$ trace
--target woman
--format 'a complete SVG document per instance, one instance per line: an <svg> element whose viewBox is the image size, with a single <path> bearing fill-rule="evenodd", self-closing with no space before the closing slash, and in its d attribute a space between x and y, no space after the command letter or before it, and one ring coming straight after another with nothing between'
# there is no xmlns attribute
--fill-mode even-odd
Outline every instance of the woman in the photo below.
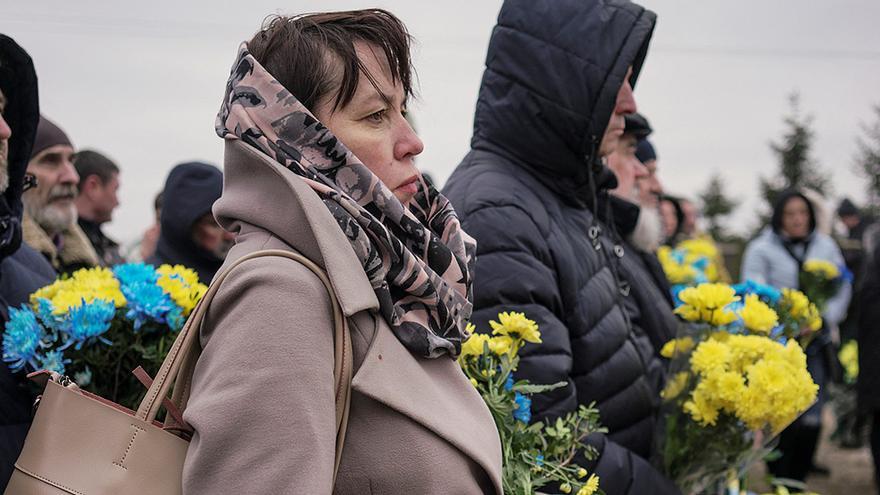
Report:
<svg viewBox="0 0 880 495"><path fill-rule="evenodd" d="M420 176L412 160L423 148L404 116L411 89L409 35L398 19L382 9L271 18L261 31L239 49L215 128L226 141L224 193L213 209L221 225L238 235L226 263L263 248L299 251L326 270L349 324L353 345L354 372L350 413L338 476L334 483L335 425L332 312L328 292L312 271L281 256L252 259L230 273L210 307L201 336L203 351L193 376L193 393L184 416L195 430L184 468L184 493L334 493L343 494L438 493L501 493L501 445L490 413L455 362L471 309L471 271L475 243L463 232L449 203Z"/></svg>
<svg viewBox="0 0 880 495"><path fill-rule="evenodd" d="M684 213L679 199L668 195L663 195L660 201L660 211L662 219L665 238L663 244L674 247L681 239L682 227L684 220Z"/></svg>
<svg viewBox="0 0 880 495"><path fill-rule="evenodd" d="M812 204L804 194L795 190L789 190L780 194L774 207L771 223L745 250L742 267L742 280L749 279L779 288L798 288L800 270L805 261L815 259L829 261L842 267L844 262L841 252L833 239L817 230L817 218ZM784 454L780 459L768 464L775 476L803 481L811 467L821 427L821 407L824 402L823 390L829 370L827 358L831 343L829 331L843 319L851 294L850 284L844 282L835 296L828 300L822 315L824 325L818 336L807 348L808 368L814 380L820 387L819 401L781 435L779 449Z"/></svg>

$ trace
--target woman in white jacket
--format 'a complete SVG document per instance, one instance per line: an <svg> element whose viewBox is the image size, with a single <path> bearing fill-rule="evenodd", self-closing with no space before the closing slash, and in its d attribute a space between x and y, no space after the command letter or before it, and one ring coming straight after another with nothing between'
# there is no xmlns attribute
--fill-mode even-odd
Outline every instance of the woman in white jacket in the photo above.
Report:
<svg viewBox="0 0 880 495"><path fill-rule="evenodd" d="M813 205L803 193L795 190L789 190L781 193L775 205L770 225L764 229L760 235L748 245L743 258L742 280L749 279L779 288L798 288L800 272L805 261L815 259L828 261L840 266L844 266L843 256L835 241L817 229L817 216ZM829 370L832 346L830 332L845 317L852 289L848 282L844 282L833 297L828 300L823 310L823 327L817 337L807 348L808 368L814 380L820 387L818 402L781 435L779 449L783 455L776 461L767 464L775 476L803 481L813 464L813 459L821 427L821 408L824 402L824 387Z"/></svg>

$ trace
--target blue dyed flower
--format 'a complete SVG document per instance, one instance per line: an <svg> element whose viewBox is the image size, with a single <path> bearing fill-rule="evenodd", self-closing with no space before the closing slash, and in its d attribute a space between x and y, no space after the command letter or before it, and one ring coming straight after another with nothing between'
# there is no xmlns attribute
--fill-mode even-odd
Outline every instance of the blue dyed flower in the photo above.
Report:
<svg viewBox="0 0 880 495"><path fill-rule="evenodd" d="M39 369L47 370L56 372L64 375L66 367L71 361L70 359L65 359L61 350L53 350L46 352L44 356L39 356Z"/></svg>
<svg viewBox="0 0 880 495"><path fill-rule="evenodd" d="M152 283L140 282L134 284L122 286L122 291L128 303L128 310L125 317L134 322L134 331L139 330L142 325L150 321L161 323L166 323L166 316L174 310L179 308L173 302L168 294L164 292L162 288Z"/></svg>
<svg viewBox="0 0 880 495"><path fill-rule="evenodd" d="M513 413L515 419L525 424L529 423L531 419L531 399L524 395L516 391L514 400L515 402L515 407Z"/></svg>
<svg viewBox="0 0 880 495"><path fill-rule="evenodd" d="M678 295L685 289L689 287L688 285L684 284L679 284L671 287L671 293L672 297L675 307L677 307L683 304L683 302Z"/></svg>
<svg viewBox="0 0 880 495"><path fill-rule="evenodd" d="M841 278L848 283L852 284L854 280L854 275L852 271L847 268L845 264L837 265L840 272L840 278Z"/></svg>
<svg viewBox="0 0 880 495"><path fill-rule="evenodd" d="M183 326L186 320L183 314L182 308L175 305L173 309L166 314L165 320L171 330L175 332L180 330Z"/></svg>
<svg viewBox="0 0 880 495"><path fill-rule="evenodd" d="M545 459L543 454L536 455L535 462L538 467L542 467Z"/></svg>
<svg viewBox="0 0 880 495"><path fill-rule="evenodd" d="M77 350L81 349L84 343L97 339L110 346L111 342L100 336L110 329L112 320L115 314L115 306L113 302L96 299L90 303L83 301L81 305L71 308L68 315L69 325L67 332L68 340L61 349L65 349L74 344Z"/></svg>
<svg viewBox="0 0 880 495"><path fill-rule="evenodd" d="M119 265L113 268L114 274L122 286L141 284L155 284L158 279L158 275L153 266L142 263L129 263L127 264Z"/></svg>
<svg viewBox="0 0 880 495"><path fill-rule="evenodd" d="M10 308L9 312L10 318L7 323L3 337L3 361L7 363L12 371L18 371L28 364L36 369L36 352L42 345L42 340L45 335L43 327L39 324L33 311L25 307L19 308Z"/></svg>
<svg viewBox="0 0 880 495"><path fill-rule="evenodd" d="M45 328L51 332L57 333L62 332L66 333L69 327L69 320L63 316L54 314L53 311L54 308L50 300L43 298L37 298L37 306L36 315L39 321Z"/></svg>
<svg viewBox="0 0 880 495"><path fill-rule="evenodd" d="M514 383L513 373L509 373L504 385L504 390L509 391L513 389Z"/></svg>
<svg viewBox="0 0 880 495"><path fill-rule="evenodd" d="M756 282L748 278L746 281L732 286L736 292L736 294L742 297L748 294L755 294L759 296L759 298L772 305L777 304L782 295L780 291L774 287Z"/></svg>

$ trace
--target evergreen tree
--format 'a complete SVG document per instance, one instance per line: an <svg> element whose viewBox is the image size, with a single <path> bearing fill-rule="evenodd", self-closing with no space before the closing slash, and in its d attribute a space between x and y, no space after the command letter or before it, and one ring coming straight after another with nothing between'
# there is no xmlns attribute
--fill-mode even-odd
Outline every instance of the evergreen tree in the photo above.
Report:
<svg viewBox="0 0 880 495"><path fill-rule="evenodd" d="M720 174L716 174L712 176L707 185L705 190L699 196L702 206L702 214L708 223L708 231L712 238L718 241L725 241L730 237L721 224L722 219L732 213L738 205L736 201L728 197L724 190L724 183Z"/></svg>
<svg viewBox="0 0 880 495"><path fill-rule="evenodd" d="M814 133L811 127L813 117L802 115L800 111L800 99L798 93L793 93L789 97L791 112L784 120L786 127L780 142L771 142L770 147L778 157L779 163L779 170L777 176L768 179L763 176L760 180L760 189L763 197L772 208L779 193L786 189L793 188L811 188L827 196L830 184L828 177L820 171L819 167L811 155L811 151Z"/></svg>
<svg viewBox="0 0 880 495"><path fill-rule="evenodd" d="M874 109L876 120L872 125L862 124L863 137L857 138L858 152L856 158L856 172L867 179L866 184L868 203L868 209L872 210L875 214L880 212L880 105L876 105Z"/></svg>

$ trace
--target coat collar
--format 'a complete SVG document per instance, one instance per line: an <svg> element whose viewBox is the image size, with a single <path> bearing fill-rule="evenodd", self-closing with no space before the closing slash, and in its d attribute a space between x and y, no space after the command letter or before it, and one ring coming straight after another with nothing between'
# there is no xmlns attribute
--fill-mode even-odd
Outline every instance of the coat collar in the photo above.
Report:
<svg viewBox="0 0 880 495"><path fill-rule="evenodd" d="M281 165L240 140L227 140L225 148L223 194L214 205L213 211L221 225L229 231L239 231L241 222L257 226L272 233L311 260L326 270L345 315L350 317L360 311L379 308L378 301L367 277L351 277L352 273L363 272L363 268L338 224L316 193L298 177L284 169Z"/></svg>
<svg viewBox="0 0 880 495"><path fill-rule="evenodd" d="M62 247L60 251L47 233L29 215L24 215L22 223L23 237L24 242L45 256L56 269L60 270L65 267L78 265L89 266L97 266L101 264L94 249L86 235L76 223L62 233Z"/></svg>
<svg viewBox="0 0 880 495"><path fill-rule="evenodd" d="M500 441L490 412L480 396L470 383L455 360L445 358L425 359L414 356L401 344L388 327L380 322L360 367L353 378L352 385L353 389L409 417L433 432L473 459L485 470L499 495L503 492L501 477L502 458ZM438 400L438 397L454 398L450 400Z"/></svg>

